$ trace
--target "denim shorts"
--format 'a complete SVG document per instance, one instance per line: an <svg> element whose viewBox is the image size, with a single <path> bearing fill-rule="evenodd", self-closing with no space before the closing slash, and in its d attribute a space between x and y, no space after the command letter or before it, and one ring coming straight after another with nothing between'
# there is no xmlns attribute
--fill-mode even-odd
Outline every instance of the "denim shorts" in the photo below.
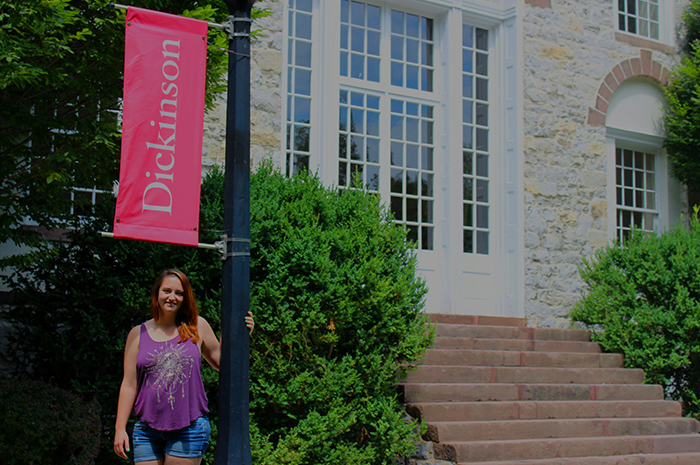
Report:
<svg viewBox="0 0 700 465"><path fill-rule="evenodd" d="M200 417L192 422L189 426L173 431L160 431L149 427L146 423L139 421L134 425L133 435L134 462L163 459L165 454L177 457L194 458L203 456L209 444L210 432L210 423L206 417Z"/></svg>

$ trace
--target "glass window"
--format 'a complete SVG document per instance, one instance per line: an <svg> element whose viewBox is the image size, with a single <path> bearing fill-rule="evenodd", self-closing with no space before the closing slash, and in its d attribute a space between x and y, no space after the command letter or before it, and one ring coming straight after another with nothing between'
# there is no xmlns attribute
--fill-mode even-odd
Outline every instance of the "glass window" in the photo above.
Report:
<svg viewBox="0 0 700 465"><path fill-rule="evenodd" d="M380 82L380 54L381 32L381 11L380 7L355 1L341 0L340 48L340 75L375 82Z"/></svg>
<svg viewBox="0 0 700 465"><path fill-rule="evenodd" d="M341 89L339 101L340 114L339 119L339 163L338 186L343 187L353 186L356 176L366 189L376 192L380 188L380 97L362 92L345 90Z"/></svg>
<svg viewBox="0 0 700 465"><path fill-rule="evenodd" d="M650 39L659 40L660 36L659 0L617 0L618 18L618 30Z"/></svg>
<svg viewBox="0 0 700 465"><path fill-rule="evenodd" d="M433 35L433 19L424 17L395 10L391 10L391 84L396 86L433 92L433 76L434 72L433 59L434 42Z"/></svg>
<svg viewBox="0 0 700 465"><path fill-rule="evenodd" d="M462 81L463 85L462 106L462 177L463 253L489 254L490 220L491 211L489 189L490 184L489 127L489 66L488 31L465 24L462 28Z"/></svg>
<svg viewBox="0 0 700 465"><path fill-rule="evenodd" d="M384 8L360 1L341 0L340 25L340 70L341 84L339 98L338 142L338 187L351 188L359 181L364 189L389 196L388 203L396 223L407 229L408 237L420 250L434 250L435 173L434 168L435 146L434 142L436 97L433 93L433 52L434 48L433 19L397 9ZM415 91L409 97L403 89L418 90L422 95L422 101L415 100ZM380 73L380 62L390 63L386 73ZM382 40L389 40L389 47L381 48Z"/></svg>
<svg viewBox="0 0 700 465"><path fill-rule="evenodd" d="M656 197L656 158L654 154L617 147L616 152L616 199L617 211L616 238L622 242L628 236L632 228L639 229L647 233L655 233L657 229L658 213Z"/></svg>
<svg viewBox="0 0 700 465"><path fill-rule="evenodd" d="M421 250L434 250L434 220L433 216L435 190L434 185L435 174L433 169L434 143L434 107L408 100L391 99L390 187L391 197L390 207L396 223L403 224L407 228L409 240L414 241Z"/></svg>
<svg viewBox="0 0 700 465"><path fill-rule="evenodd" d="M308 170L310 154L311 117L312 41L312 0L289 0L288 16L287 59L287 105L285 143L285 168L287 176L292 176L300 170Z"/></svg>

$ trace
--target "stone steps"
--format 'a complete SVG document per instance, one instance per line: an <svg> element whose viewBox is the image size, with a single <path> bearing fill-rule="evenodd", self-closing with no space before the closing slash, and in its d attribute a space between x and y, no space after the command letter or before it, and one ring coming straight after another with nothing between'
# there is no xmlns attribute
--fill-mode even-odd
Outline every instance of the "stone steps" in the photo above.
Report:
<svg viewBox="0 0 700 465"><path fill-rule="evenodd" d="M465 337L439 337L435 337L433 349L460 349L483 350L524 351L553 352L600 353L602 352L599 344L591 342L579 341L557 341L535 340L489 339Z"/></svg>
<svg viewBox="0 0 700 465"><path fill-rule="evenodd" d="M475 383L516 383L539 384L637 384L642 382L644 378L643 370L612 368L553 368L543 367L463 366L424 365L408 374L406 381L410 383L423 383L427 382L468 384Z"/></svg>
<svg viewBox="0 0 700 465"><path fill-rule="evenodd" d="M405 380L402 384L405 398L410 402L464 402L501 401L577 400L581 401L596 400L658 400L663 398L663 389L657 385L594 385L572 384L516 384L512 383L494 384L480 384L406 383Z"/></svg>
<svg viewBox="0 0 700 465"><path fill-rule="evenodd" d="M541 464L700 464L700 424L695 420L681 417L680 403L664 400L661 385L643 385L644 371L623 368L624 360L620 354L603 354L599 345L591 342L589 331L525 327L523 319L446 315L430 315L437 335L433 348L428 350L419 368L411 372L401 385L408 413L423 420L428 426L424 439L432 441L435 458L456 463L492 465Z"/></svg>
<svg viewBox="0 0 700 465"><path fill-rule="evenodd" d="M531 340L564 341L590 342L590 331L586 330L551 328L539 328L496 326L460 325L452 325L441 323L435 324L437 337L483 338L496 339Z"/></svg>
<svg viewBox="0 0 700 465"><path fill-rule="evenodd" d="M473 441L485 441L495 438L502 440L509 440L543 438L569 438L619 436L642 436L688 434L697 434L700 430L698 422L690 418L678 417L674 418L590 418L542 419L530 420L520 419L508 421L470 421L432 422L434 437L441 442L455 442L467 438Z"/></svg>
<svg viewBox="0 0 700 465"><path fill-rule="evenodd" d="M433 418L439 418L443 421L470 421L556 419L579 418L628 418L647 417L651 418L680 417L681 413L680 403L674 401L656 400L589 401L584 402L578 401L544 401L448 402L412 403L408 412L414 417Z"/></svg>
<svg viewBox="0 0 700 465"><path fill-rule="evenodd" d="M499 461L514 461L513 465L522 460L564 458L642 454L668 454L696 452L700 450L700 434L686 435L597 437L569 438L544 438L516 440L496 440L443 443L434 445L435 454L442 459L464 463Z"/></svg>
<svg viewBox="0 0 700 465"><path fill-rule="evenodd" d="M480 462L472 462L468 465L512 465L516 464L521 465L695 465L700 464L700 453L687 453L683 454L653 454L631 455L597 456L591 456L572 458L561 458L537 460L498 461ZM459 465L466 465L466 462L460 462Z"/></svg>
<svg viewBox="0 0 700 465"><path fill-rule="evenodd" d="M562 352L519 351L511 350L481 350L459 349L429 349L421 361L422 365L451 365L488 366L556 367L561 368L570 367L622 368L624 364L624 356L617 354Z"/></svg>

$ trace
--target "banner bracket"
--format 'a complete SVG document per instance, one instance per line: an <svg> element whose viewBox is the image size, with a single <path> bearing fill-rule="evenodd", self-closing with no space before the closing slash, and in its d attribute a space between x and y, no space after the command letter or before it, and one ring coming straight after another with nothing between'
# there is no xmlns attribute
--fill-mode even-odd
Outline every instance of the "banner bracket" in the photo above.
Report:
<svg viewBox="0 0 700 465"><path fill-rule="evenodd" d="M235 31L235 27L236 23L252 23L253 21L251 18L245 17L228 16L227 21L223 24L223 28L225 32L227 32L229 41L233 40L236 37L242 37L250 39L249 27L243 28L249 32L239 32Z"/></svg>
<svg viewBox="0 0 700 465"><path fill-rule="evenodd" d="M222 252L222 261L224 261L230 257L250 257L250 239L242 238L229 238L225 235L221 235L221 241L217 241L216 244L222 244L222 249L219 251ZM228 245L230 242L232 251L228 253Z"/></svg>
<svg viewBox="0 0 700 465"><path fill-rule="evenodd" d="M224 250L225 243L222 241L217 241L213 244L199 243L196 246L197 248L213 250L216 250L224 255L225 249ZM102 231L98 231L98 233L101 237L110 238L115 238L114 232L112 233ZM185 245L183 244L173 244L176 245Z"/></svg>
<svg viewBox="0 0 700 465"><path fill-rule="evenodd" d="M223 24L210 22L206 22L210 28L213 28L223 30L227 30L226 28L227 24ZM110 4L113 8L122 10L126 10L130 7L127 5L123 5L115 3Z"/></svg>

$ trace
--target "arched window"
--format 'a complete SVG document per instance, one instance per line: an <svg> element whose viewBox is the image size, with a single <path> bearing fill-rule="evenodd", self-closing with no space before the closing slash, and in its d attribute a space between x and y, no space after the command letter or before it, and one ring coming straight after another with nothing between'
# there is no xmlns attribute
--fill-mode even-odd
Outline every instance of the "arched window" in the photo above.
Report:
<svg viewBox="0 0 700 465"><path fill-rule="evenodd" d="M622 82L610 99L606 120L607 147L609 163L608 186L608 216L610 236L623 241L633 227L652 233L658 233L666 229L679 218L681 210L681 186L678 181L669 177L668 159L663 148L664 135L662 123L662 107L666 103L661 89L646 77L633 77Z"/></svg>

